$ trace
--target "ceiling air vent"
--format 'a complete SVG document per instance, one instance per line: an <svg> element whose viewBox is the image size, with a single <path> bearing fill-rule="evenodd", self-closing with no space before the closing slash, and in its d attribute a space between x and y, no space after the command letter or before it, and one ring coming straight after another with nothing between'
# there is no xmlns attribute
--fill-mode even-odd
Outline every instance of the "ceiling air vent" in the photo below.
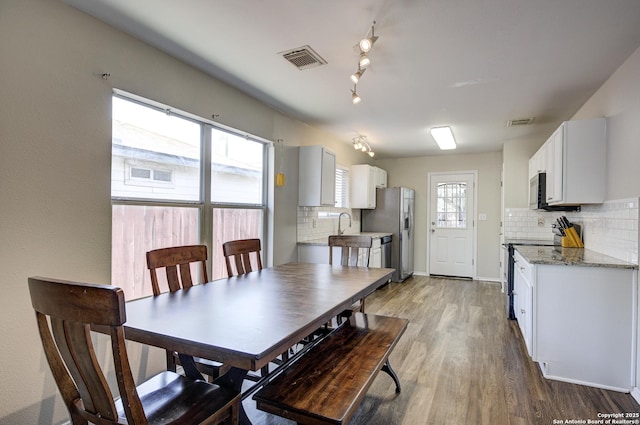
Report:
<svg viewBox="0 0 640 425"><path fill-rule="evenodd" d="M309 46L306 45L301 47L287 51L279 53L288 61L300 70L309 69L326 64L328 63Z"/></svg>
<svg viewBox="0 0 640 425"><path fill-rule="evenodd" d="M531 125L534 120L533 116L532 118L529 118L515 119L507 121L507 127L520 126L529 125L530 123Z"/></svg>

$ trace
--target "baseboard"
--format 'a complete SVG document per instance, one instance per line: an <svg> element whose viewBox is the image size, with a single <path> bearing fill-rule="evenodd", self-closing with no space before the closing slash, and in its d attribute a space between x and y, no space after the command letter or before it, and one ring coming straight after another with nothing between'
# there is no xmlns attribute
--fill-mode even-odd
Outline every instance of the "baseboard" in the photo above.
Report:
<svg viewBox="0 0 640 425"><path fill-rule="evenodd" d="M481 277L477 277L475 280L486 282L496 283L501 284L501 280L498 278Z"/></svg>
<svg viewBox="0 0 640 425"><path fill-rule="evenodd" d="M631 392L631 394L635 400L639 403L640 403L640 388L636 387L634 387Z"/></svg>
<svg viewBox="0 0 640 425"><path fill-rule="evenodd" d="M494 278L476 277L474 280L494 283L501 284L501 280L498 278L492 277ZM417 276L424 276L426 277L431 275L426 272L420 271L414 271L413 274Z"/></svg>

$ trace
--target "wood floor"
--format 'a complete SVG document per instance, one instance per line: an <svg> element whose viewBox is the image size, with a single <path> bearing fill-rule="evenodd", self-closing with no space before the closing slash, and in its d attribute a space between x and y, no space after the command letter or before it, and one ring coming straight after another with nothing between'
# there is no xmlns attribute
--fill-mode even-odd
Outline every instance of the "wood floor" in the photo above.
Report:
<svg viewBox="0 0 640 425"><path fill-rule="evenodd" d="M379 374L350 425L419 425L423 424L490 425L548 425L569 420L597 420L599 413L640 413L640 407L630 395L544 379L537 366L527 355L516 322L506 320L503 295L498 284L417 276L402 283L392 283L367 298L367 312L406 318L410 320L409 326L390 358L403 386L401 394L395 395L393 381L385 374ZM254 425L289 425L294 423L256 410L253 400L248 399L243 402Z"/></svg>

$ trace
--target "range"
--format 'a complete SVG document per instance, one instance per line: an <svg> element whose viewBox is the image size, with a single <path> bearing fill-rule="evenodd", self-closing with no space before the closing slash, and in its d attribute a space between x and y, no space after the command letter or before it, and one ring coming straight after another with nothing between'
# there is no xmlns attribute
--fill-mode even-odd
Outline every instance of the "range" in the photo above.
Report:
<svg viewBox="0 0 640 425"><path fill-rule="evenodd" d="M514 258L513 258L515 246L554 246L554 240L522 239L508 239L503 243L507 250L508 258L507 265L507 286L506 290L507 298L506 306L508 318L512 321L516 319L514 308L513 292L514 288Z"/></svg>

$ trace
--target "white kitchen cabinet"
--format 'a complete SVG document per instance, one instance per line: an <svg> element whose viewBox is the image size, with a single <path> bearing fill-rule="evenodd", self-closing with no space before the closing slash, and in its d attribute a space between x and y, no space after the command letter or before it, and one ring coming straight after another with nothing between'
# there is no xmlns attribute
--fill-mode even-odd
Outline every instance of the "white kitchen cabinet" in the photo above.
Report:
<svg viewBox="0 0 640 425"><path fill-rule="evenodd" d="M605 195L606 161L606 122L604 118L597 119L566 121L559 127L545 143L544 147L548 153L546 166L547 178L546 193L548 205L576 205L598 203L604 202Z"/></svg>
<svg viewBox="0 0 640 425"><path fill-rule="evenodd" d="M373 238L372 243L372 247L370 251L369 267L373 267L378 268L382 267L382 259L381 238Z"/></svg>
<svg viewBox="0 0 640 425"><path fill-rule="evenodd" d="M542 172L546 172L546 160L547 162L546 151L543 145L531 158L529 161L529 179L533 178L533 177Z"/></svg>
<svg viewBox="0 0 640 425"><path fill-rule="evenodd" d="M321 146L303 146L299 148L299 187L298 206L335 206L335 188L336 158L333 152Z"/></svg>
<svg viewBox="0 0 640 425"><path fill-rule="evenodd" d="M375 184L376 188L386 188L387 186L387 171L377 167L373 167L375 170Z"/></svg>
<svg viewBox="0 0 640 425"><path fill-rule="evenodd" d="M353 165L350 172L350 208L373 209L376 207L376 187L386 187L387 183L387 175L386 171L379 168L365 164Z"/></svg>
<svg viewBox="0 0 640 425"><path fill-rule="evenodd" d="M529 356L533 356L533 295L532 270L532 266L516 252L514 254L514 312L526 346Z"/></svg>
<svg viewBox="0 0 640 425"><path fill-rule="evenodd" d="M564 160L563 148L564 142L562 126L555 131L545 144L546 156L546 201L549 203L556 199L563 199L563 158Z"/></svg>
<svg viewBox="0 0 640 425"><path fill-rule="evenodd" d="M627 392L632 388L634 381L635 316L637 287L637 271L629 268L531 264L516 252L514 276L514 306L517 320L528 351L533 360L538 363L545 378Z"/></svg>

